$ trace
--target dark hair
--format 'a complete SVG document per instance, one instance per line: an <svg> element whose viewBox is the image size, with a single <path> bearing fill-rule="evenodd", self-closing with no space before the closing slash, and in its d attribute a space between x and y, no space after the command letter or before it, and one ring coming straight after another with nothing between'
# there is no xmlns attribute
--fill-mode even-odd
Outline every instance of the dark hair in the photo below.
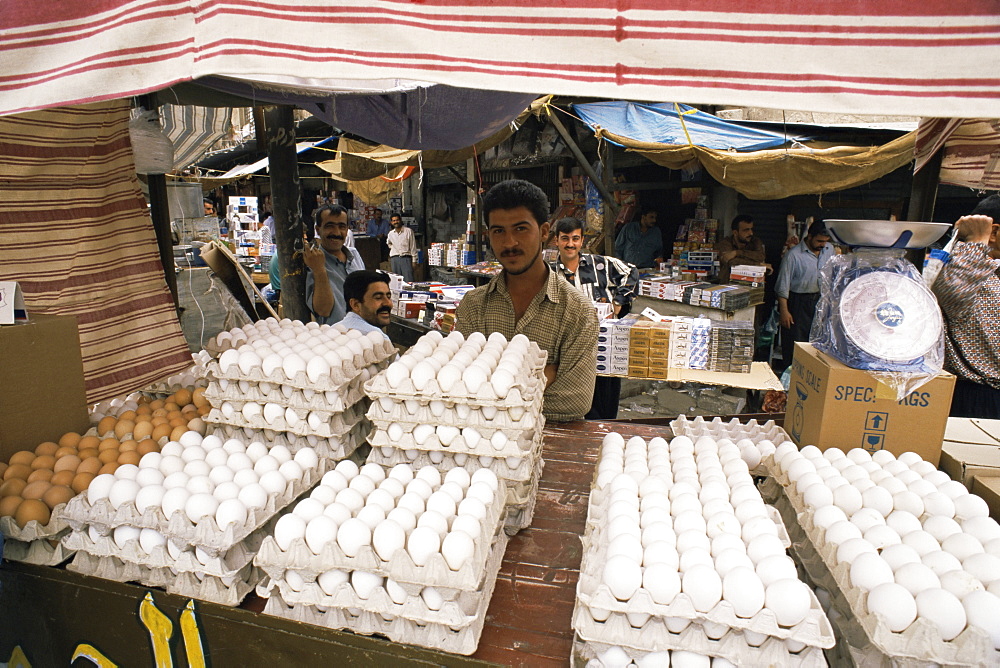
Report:
<svg viewBox="0 0 1000 668"><path fill-rule="evenodd" d="M538 187L526 181L514 179L501 182L491 188L483 198L483 217L488 222L490 212L494 210L509 210L521 207L527 208L530 212L539 226L547 222L549 215L549 201L544 192Z"/></svg>
<svg viewBox="0 0 1000 668"><path fill-rule="evenodd" d="M992 217L994 224L1000 224L1000 194L993 194L980 201L972 211L970 215L982 215Z"/></svg>
<svg viewBox="0 0 1000 668"><path fill-rule="evenodd" d="M346 277L343 287L343 292L346 306L348 310L352 310L350 306L352 298L362 302L369 287L372 283L379 282L389 284L390 280L389 276L383 272L370 270L359 270L351 273Z"/></svg>
<svg viewBox="0 0 1000 668"><path fill-rule="evenodd" d="M333 216L337 216L348 213L346 208L338 204L327 204L317 208L313 213L313 217L315 225L320 226L323 212L330 212Z"/></svg>
<svg viewBox="0 0 1000 668"><path fill-rule="evenodd" d="M639 209L640 218L645 216L650 213L659 213L659 209L653 205L647 204L643 204Z"/></svg>
<svg viewBox="0 0 1000 668"><path fill-rule="evenodd" d="M389 217L390 221L394 218L399 218L402 222L402 215L399 213L391 213Z"/></svg>
<svg viewBox="0 0 1000 668"><path fill-rule="evenodd" d="M555 225L555 235L564 234L570 234L578 229L582 230L583 224L579 219L572 217L565 217L558 220Z"/></svg>
<svg viewBox="0 0 1000 668"><path fill-rule="evenodd" d="M741 222L747 222L753 225L754 221L750 215L745 214L740 214L735 217L732 222L731 226L733 230L738 230Z"/></svg>
<svg viewBox="0 0 1000 668"><path fill-rule="evenodd" d="M830 236L830 234L826 227L825 223L821 220L815 220L808 229L807 235L811 237L820 236Z"/></svg>

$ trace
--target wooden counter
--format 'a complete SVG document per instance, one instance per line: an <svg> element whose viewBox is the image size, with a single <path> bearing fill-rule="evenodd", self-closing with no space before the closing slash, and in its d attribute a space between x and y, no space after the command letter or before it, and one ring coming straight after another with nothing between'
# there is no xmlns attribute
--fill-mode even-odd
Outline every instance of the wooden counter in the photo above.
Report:
<svg viewBox="0 0 1000 668"><path fill-rule="evenodd" d="M397 644L385 640L329 630L260 614L264 602L252 594L240 609L196 601L192 604L196 627L192 635L188 599L141 586L118 583L80 575L61 569L2 562L0 573L0 663L8 661L18 646L32 666L70 665L75 652L94 650L118 665L188 665L193 643L199 641L209 666L318 665L335 659L337 666L402 665L454 665L567 666L573 637L571 619L582 552L580 538L584 529L590 485L601 439L612 428L627 436L668 436L667 426L589 421L547 427L545 434L544 467L533 524L509 541L478 650L471 658ZM148 621L151 603L162 615L158 636L140 621L140 606L144 606ZM153 662L156 649L168 655L163 662Z"/></svg>

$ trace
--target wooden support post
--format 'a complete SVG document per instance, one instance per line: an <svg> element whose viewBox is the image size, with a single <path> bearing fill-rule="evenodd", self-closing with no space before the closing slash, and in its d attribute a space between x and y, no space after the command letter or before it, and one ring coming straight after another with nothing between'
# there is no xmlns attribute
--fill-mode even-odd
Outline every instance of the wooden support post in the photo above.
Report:
<svg viewBox="0 0 1000 668"><path fill-rule="evenodd" d="M285 105L264 107L262 116L265 126L266 147L269 163L271 193L277 250L281 273L281 304L284 317L308 323L311 318L305 299L305 268L302 258L303 242L303 226L301 218L300 192L294 126L293 107Z"/></svg>
<svg viewBox="0 0 1000 668"><path fill-rule="evenodd" d="M608 256L615 256L615 247L614 245L615 237L614 233L615 229L616 213L612 211L610 207L606 207L604 211L604 254ZM610 193L614 178L613 169L613 147L610 143L604 142L605 151L604 168L602 176L605 187Z"/></svg>
<svg viewBox="0 0 1000 668"><path fill-rule="evenodd" d="M933 216L939 180L943 151L939 150L924 166L920 171L914 174L911 185L911 193L907 215L907 220L929 222L933 220Z"/></svg>
<svg viewBox="0 0 1000 668"><path fill-rule="evenodd" d="M613 197L601 179L595 172L581 150L568 131L556 114L552 113L548 117L550 121L567 144L574 156L585 173L590 179L600 193L606 204L617 218L619 208Z"/></svg>

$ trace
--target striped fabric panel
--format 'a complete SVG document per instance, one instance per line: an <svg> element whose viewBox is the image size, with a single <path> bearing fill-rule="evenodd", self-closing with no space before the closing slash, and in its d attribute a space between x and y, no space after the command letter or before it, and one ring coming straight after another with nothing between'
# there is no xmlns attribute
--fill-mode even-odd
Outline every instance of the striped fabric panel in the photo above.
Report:
<svg viewBox="0 0 1000 668"><path fill-rule="evenodd" d="M963 122L949 137L945 144L940 175L941 183L969 187L981 190L1000 190L1000 119L970 119Z"/></svg>
<svg viewBox="0 0 1000 668"><path fill-rule="evenodd" d="M20 282L29 312L76 315L79 326L88 401L93 402L134 391L191 365L191 358L165 282L150 218L136 178L128 131L129 105L125 100L54 109L0 118L0 279Z"/></svg>
<svg viewBox="0 0 1000 668"><path fill-rule="evenodd" d="M73 102L126 97L202 76L215 75L316 89L347 80L418 80L471 88L851 113L964 118L997 118L1000 95L1000 17L995 0L871 0L864 2L777 0L759 4L736 0L493 0L345 0L301 0L293 4L269 0L97 0L85 3L8 3L0 17L0 45L5 67L0 76L0 115Z"/></svg>
<svg viewBox="0 0 1000 668"><path fill-rule="evenodd" d="M173 144L174 154L174 168L179 170L187 168L198 161L211 146L228 134L231 125L232 109L164 104L159 110L165 134Z"/></svg>

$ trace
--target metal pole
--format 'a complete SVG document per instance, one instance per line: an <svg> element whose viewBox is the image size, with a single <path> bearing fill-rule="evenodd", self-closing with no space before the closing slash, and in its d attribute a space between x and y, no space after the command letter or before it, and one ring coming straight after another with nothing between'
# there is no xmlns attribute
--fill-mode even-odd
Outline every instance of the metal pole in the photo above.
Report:
<svg viewBox="0 0 1000 668"><path fill-rule="evenodd" d="M611 256L615 256L614 235L616 216L609 207L604 210L604 243L605 255ZM604 162L603 179L605 188L610 190L613 183L614 174L613 173L613 146L609 143L605 142L605 157Z"/></svg>
<svg viewBox="0 0 1000 668"><path fill-rule="evenodd" d="M579 164L589 178L600 193L606 204L617 218L619 210L614 198L606 187L602 180L595 172L579 147L573 139L564 125L554 113L550 113L548 117L550 121L567 144Z"/></svg>

